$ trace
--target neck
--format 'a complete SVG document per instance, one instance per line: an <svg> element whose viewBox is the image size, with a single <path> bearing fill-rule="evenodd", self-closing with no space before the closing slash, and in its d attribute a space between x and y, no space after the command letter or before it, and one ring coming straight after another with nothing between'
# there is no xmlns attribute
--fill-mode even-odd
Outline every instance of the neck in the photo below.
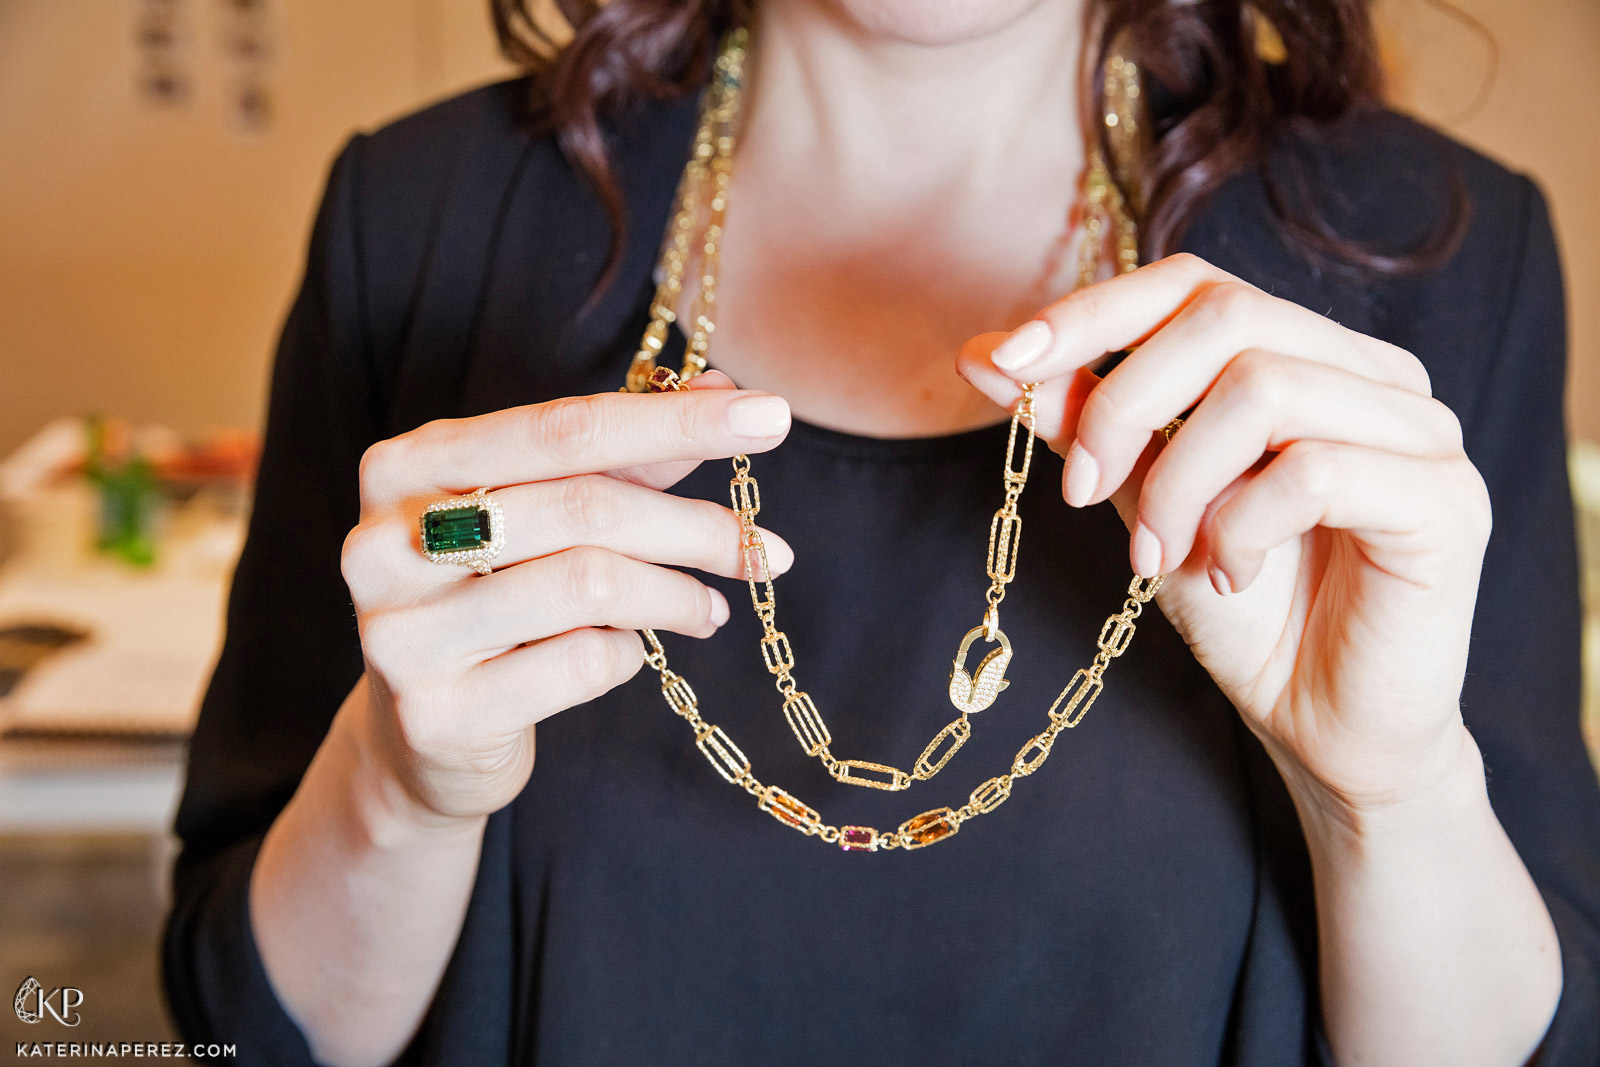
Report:
<svg viewBox="0 0 1600 1067"><path fill-rule="evenodd" d="M722 245L712 362L743 386L773 390L788 398L797 417L846 431L895 436L950 432L994 422L1000 413L955 373L955 355L965 341L979 332L1010 329L1071 286L1068 221L1085 156L1076 93L1082 7L1062 0L760 0L752 32L733 182Z"/></svg>
<svg viewBox="0 0 1600 1067"><path fill-rule="evenodd" d="M1082 36L1082 7L1075 3L1039 2L990 24L959 32L928 24L939 17L916 14L900 20L918 22L919 37L908 36L904 28L868 26L845 10L851 4L810 0L768 0L758 5L752 33L752 79L746 100L741 156L788 164L809 183L824 182L863 207L941 194L988 194L1013 185L1017 174L1077 175L1083 162L1083 141L1077 109L1077 62Z"/></svg>

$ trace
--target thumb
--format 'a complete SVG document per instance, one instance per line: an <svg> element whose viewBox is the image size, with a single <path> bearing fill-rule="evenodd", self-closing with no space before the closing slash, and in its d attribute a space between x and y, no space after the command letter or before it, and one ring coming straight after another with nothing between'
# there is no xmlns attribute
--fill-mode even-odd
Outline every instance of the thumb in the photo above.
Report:
<svg viewBox="0 0 1600 1067"><path fill-rule="evenodd" d="M688 389L732 389L737 387L729 375L719 369L708 369L702 373L690 378L687 384Z"/></svg>

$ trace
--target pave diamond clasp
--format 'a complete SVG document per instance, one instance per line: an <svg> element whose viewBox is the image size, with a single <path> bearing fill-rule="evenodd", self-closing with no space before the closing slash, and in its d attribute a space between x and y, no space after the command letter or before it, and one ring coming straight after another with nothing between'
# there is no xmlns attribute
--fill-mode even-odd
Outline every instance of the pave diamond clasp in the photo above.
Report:
<svg viewBox="0 0 1600 1067"><path fill-rule="evenodd" d="M987 622L966 633L954 659L949 682L949 695L953 705L966 714L979 712L990 706L1001 691L1011 684L1004 676L1013 654L1009 640L997 625L992 627ZM972 643L980 637L997 642L998 646L986 654L970 675L965 667L966 658Z"/></svg>

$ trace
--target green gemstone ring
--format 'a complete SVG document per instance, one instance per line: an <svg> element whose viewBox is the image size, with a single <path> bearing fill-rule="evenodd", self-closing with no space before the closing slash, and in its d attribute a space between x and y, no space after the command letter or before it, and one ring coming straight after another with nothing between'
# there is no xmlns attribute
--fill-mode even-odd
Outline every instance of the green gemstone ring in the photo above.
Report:
<svg viewBox="0 0 1600 1067"><path fill-rule="evenodd" d="M489 496L488 488L480 488L472 494L440 500L429 504L420 517L422 554L433 563L468 566L481 575L491 574L491 563L504 547L504 517L501 505Z"/></svg>

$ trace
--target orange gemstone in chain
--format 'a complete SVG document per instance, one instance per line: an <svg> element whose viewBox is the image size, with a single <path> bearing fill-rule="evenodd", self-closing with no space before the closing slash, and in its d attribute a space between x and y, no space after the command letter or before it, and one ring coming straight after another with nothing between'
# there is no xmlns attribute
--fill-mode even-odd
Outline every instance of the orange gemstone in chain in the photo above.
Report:
<svg viewBox="0 0 1600 1067"><path fill-rule="evenodd" d="M899 834L905 842L905 847L911 849L926 847L955 834L960 827L951 808L944 807L919 814L902 824L899 829Z"/></svg>

